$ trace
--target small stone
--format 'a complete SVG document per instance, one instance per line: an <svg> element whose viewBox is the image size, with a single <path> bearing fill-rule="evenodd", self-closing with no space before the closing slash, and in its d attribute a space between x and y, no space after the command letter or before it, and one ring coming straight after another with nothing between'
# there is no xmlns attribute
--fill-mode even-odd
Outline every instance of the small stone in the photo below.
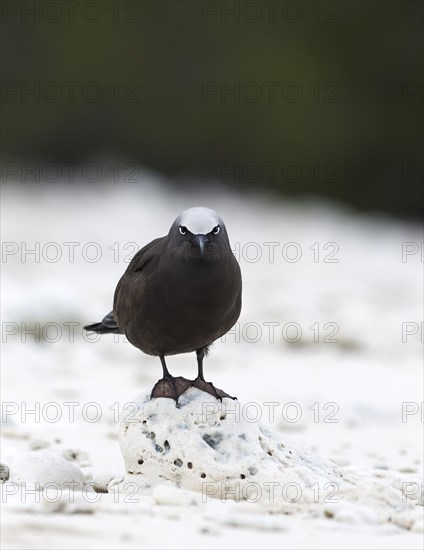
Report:
<svg viewBox="0 0 424 550"><path fill-rule="evenodd" d="M75 483L75 488L80 488L84 486L85 480L84 476L78 465L65 459L58 453L46 450L24 452L13 459L10 465L10 480L19 484L24 483L28 486L38 486L41 490L47 485L53 483L62 488L66 488L66 484Z"/></svg>
<svg viewBox="0 0 424 550"><path fill-rule="evenodd" d="M0 465L0 482L4 482L9 480L10 474L9 467L6 465L2 463Z"/></svg>
<svg viewBox="0 0 424 550"><path fill-rule="evenodd" d="M33 450L38 450L47 448L50 446L50 442L48 440L40 438L35 438L30 440L29 445L30 449Z"/></svg>

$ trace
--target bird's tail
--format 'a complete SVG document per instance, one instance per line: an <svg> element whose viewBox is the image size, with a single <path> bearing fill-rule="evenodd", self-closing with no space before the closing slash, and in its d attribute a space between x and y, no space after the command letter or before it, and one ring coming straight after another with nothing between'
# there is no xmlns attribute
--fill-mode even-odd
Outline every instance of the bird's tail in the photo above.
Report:
<svg viewBox="0 0 424 550"><path fill-rule="evenodd" d="M100 334L107 333L122 334L122 332L114 319L113 312L111 312L106 316L105 316L101 322L95 323L88 325L84 326L85 331L92 331Z"/></svg>

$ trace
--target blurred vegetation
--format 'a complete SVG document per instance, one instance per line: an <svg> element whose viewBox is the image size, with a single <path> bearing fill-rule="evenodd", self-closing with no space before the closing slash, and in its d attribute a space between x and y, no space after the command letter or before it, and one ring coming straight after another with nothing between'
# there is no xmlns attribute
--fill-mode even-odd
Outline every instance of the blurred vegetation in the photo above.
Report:
<svg viewBox="0 0 424 550"><path fill-rule="evenodd" d="M73 23L63 2L36 2L39 10L52 3L64 9L60 18L53 11L39 14L39 22L24 11L23 2L2 2L2 161L44 159L60 162L81 162L102 157L130 159L181 181L194 181L213 187L214 177L228 185L273 188L288 196L313 195L340 200L364 210L378 210L412 218L422 215L423 118L423 26L421 1L373 0L242 2L204 2L200 0L96 1L102 12L97 22L94 8L83 13L83 2L76 1ZM63 97L56 102L21 93L25 86L32 88L38 82L41 87L53 82L62 86ZM82 97L81 87L91 82L99 83L103 96L93 103ZM64 83L75 82L75 101L69 101ZM226 87L232 89L239 83L241 96L219 94ZM271 82L276 83L274 101L268 97ZM231 170L235 165L241 169L234 177ZM212 92L205 97L205 82ZM254 100L258 89L263 97ZM273 15L268 5L275 4Z"/></svg>

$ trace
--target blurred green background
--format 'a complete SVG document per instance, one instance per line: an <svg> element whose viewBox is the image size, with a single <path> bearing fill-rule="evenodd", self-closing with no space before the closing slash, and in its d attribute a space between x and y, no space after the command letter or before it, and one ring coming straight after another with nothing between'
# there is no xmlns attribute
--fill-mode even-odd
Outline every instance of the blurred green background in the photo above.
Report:
<svg viewBox="0 0 424 550"><path fill-rule="evenodd" d="M2 2L2 115L1 120L2 162L87 162L94 159L127 159L171 177L176 182L210 186L223 184L241 188L271 189L287 196L316 196L341 201L363 210L375 210L406 217L419 217L423 210L423 1L378 1L216 2L164 0L134 2L116 1L70 2Z"/></svg>

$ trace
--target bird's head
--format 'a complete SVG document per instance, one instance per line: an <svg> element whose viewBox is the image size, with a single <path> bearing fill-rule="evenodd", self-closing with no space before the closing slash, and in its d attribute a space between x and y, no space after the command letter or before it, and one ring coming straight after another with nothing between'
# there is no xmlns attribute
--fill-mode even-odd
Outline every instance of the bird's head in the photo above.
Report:
<svg viewBox="0 0 424 550"><path fill-rule="evenodd" d="M222 220L215 211L205 207L194 207L184 211L176 219L171 227L169 234L172 245L176 247L182 252L185 257L212 261L221 258L225 259L224 255L231 251L225 226Z"/></svg>

